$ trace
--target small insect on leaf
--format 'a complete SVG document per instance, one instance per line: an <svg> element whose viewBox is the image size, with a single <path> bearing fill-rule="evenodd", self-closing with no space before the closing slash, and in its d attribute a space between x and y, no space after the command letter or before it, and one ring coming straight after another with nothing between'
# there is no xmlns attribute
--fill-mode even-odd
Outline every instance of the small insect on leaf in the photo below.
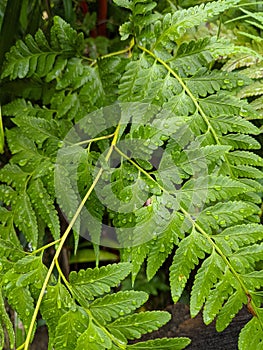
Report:
<svg viewBox="0 0 263 350"><path fill-rule="evenodd" d="M143 206L147 206L151 205L152 201L151 197L150 199L149 197L144 204Z"/></svg>

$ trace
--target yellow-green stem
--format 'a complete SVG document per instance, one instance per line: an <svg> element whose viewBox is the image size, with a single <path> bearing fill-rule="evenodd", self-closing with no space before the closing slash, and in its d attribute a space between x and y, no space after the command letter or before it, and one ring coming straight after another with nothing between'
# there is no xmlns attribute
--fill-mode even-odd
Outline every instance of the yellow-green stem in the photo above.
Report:
<svg viewBox="0 0 263 350"><path fill-rule="evenodd" d="M151 56L166 68L170 73L170 74L174 76L181 85L184 90L191 99L193 102L197 110L200 114L205 122L208 128L208 130L211 130L211 132L214 138L215 142L219 145L221 145L216 132L212 127L207 116L203 110L200 106L197 100L194 96L191 91L187 86L179 75L164 61L160 58L156 56L153 52L139 45L137 47ZM229 171L232 176L232 171L229 162L226 155L225 156L225 160L228 165Z"/></svg>
<svg viewBox="0 0 263 350"><path fill-rule="evenodd" d="M46 289L57 260L60 254L66 240L73 226L80 214L85 204L99 180L103 172L101 167L93 182L80 204L73 217L66 230L61 238L59 245L53 258L49 268L41 290L38 298L37 302L31 321L24 346L24 350L28 350L32 335L35 323ZM120 125L117 125L111 145L111 146L106 156L106 161L108 161L116 144L120 128Z"/></svg>
<svg viewBox="0 0 263 350"><path fill-rule="evenodd" d="M133 165L141 172L152 181L164 192L169 193L166 189L159 184L156 180L151 177L149 173L142 168L135 162L131 159L124 153L119 149L120 148L115 147L116 152L118 152L121 156L127 160Z"/></svg>

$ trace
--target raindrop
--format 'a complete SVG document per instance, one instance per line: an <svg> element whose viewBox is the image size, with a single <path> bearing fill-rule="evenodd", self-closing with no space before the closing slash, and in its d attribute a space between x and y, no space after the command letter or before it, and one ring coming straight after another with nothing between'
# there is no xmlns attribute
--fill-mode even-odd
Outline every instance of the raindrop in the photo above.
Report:
<svg viewBox="0 0 263 350"><path fill-rule="evenodd" d="M165 248L164 244L161 244L160 251L161 252L165 252Z"/></svg>
<svg viewBox="0 0 263 350"><path fill-rule="evenodd" d="M26 165L28 160L26 159L22 159L24 160L20 160L19 163L20 166L25 166Z"/></svg>
<svg viewBox="0 0 263 350"><path fill-rule="evenodd" d="M224 238L226 238L224 239L228 241L230 238L227 234Z"/></svg>

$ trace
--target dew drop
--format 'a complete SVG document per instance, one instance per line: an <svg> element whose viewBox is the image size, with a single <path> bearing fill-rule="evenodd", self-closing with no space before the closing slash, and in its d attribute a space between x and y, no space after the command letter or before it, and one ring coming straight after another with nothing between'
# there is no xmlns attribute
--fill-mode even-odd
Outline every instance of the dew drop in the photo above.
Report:
<svg viewBox="0 0 263 350"><path fill-rule="evenodd" d="M161 244L160 251L161 252L165 252L165 248L164 244Z"/></svg>
<svg viewBox="0 0 263 350"><path fill-rule="evenodd" d="M216 185L215 188L215 190L219 191L223 188L220 186Z"/></svg>
<svg viewBox="0 0 263 350"><path fill-rule="evenodd" d="M20 160L19 163L20 166L25 166L26 165L28 160L26 159L22 159L24 160Z"/></svg>
<svg viewBox="0 0 263 350"><path fill-rule="evenodd" d="M226 238L224 239L228 241L230 238L227 234L224 238Z"/></svg>

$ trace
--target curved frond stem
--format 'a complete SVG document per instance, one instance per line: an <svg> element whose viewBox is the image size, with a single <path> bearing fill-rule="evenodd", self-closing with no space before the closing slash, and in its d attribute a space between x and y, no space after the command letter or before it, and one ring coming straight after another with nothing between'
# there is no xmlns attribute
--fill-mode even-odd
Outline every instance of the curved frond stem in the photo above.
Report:
<svg viewBox="0 0 263 350"><path fill-rule="evenodd" d="M29 253L30 255L34 255L39 253L40 252L41 252L54 245L55 245L61 241L61 238L45 245L38 249L33 251L34 252Z"/></svg>
<svg viewBox="0 0 263 350"><path fill-rule="evenodd" d="M131 50L134 46L135 42L133 37L128 47L124 49L114 52L101 56L100 59L102 59L110 57L119 55L127 53L130 54Z"/></svg>
<svg viewBox="0 0 263 350"><path fill-rule="evenodd" d="M115 146L114 148L116 151L118 153L124 158L128 161L133 165L142 173L148 178L152 181L164 192L169 193L166 189L162 186L153 178L152 178L150 174L142 168L134 161L130 158L117 147Z"/></svg>
<svg viewBox="0 0 263 350"><path fill-rule="evenodd" d="M210 235L205 232L192 218L190 214L189 214L185 209L181 208L180 209L187 218L191 221L193 226L207 239L213 248L221 257L233 275L240 285L242 289L248 298L250 295L250 293L246 287L243 281L237 272L231 264L220 248L218 247L210 236ZM263 324L260 320L260 318L254 303L251 299L250 305L253 309L253 311L257 317L261 325L263 331Z"/></svg>
<svg viewBox="0 0 263 350"><path fill-rule="evenodd" d="M124 49L107 54L99 57L99 59L109 58L110 57L117 56L125 54L129 54L128 55L129 58L131 55L131 51L135 44L134 38L132 38L128 47ZM92 61L91 66L93 66L97 64L97 60L98 59Z"/></svg>
<svg viewBox="0 0 263 350"><path fill-rule="evenodd" d="M103 329L103 330L114 343L121 349L125 350L127 347L125 346L127 345L122 343L112 334L96 319L94 317L90 311L89 309L85 308L85 310L87 313L90 319L94 321L97 325L99 328Z"/></svg>
<svg viewBox="0 0 263 350"><path fill-rule="evenodd" d="M84 140L80 142L72 144L70 145L73 146L78 146L87 144L98 141L108 139L114 137L114 133L108 135L97 137L92 139Z"/></svg>
<svg viewBox="0 0 263 350"><path fill-rule="evenodd" d="M32 318L24 345L24 350L28 350L31 340L36 319L44 296L51 276L62 249L69 234L81 212L85 204L98 182L103 172L103 168L100 169L93 182L80 204L75 213L66 230L61 238L59 245L53 258L47 273L46 277L42 286ZM106 161L108 161L113 151L117 141L120 128L119 123L115 131L111 146L108 151L106 157Z"/></svg>
<svg viewBox="0 0 263 350"><path fill-rule="evenodd" d="M56 267L58 271L59 275L67 287L69 290L70 288L69 284L61 269L59 263L57 259L55 262Z"/></svg>
<svg viewBox="0 0 263 350"><path fill-rule="evenodd" d="M161 64L169 71L172 76L174 76L181 85L185 92L186 92L193 102L197 110L200 114L205 122L208 128L211 132L214 138L215 142L219 145L221 145L221 144L218 137L216 132L209 121L208 117L207 116L199 104L197 99L194 96L191 91L186 85L180 76L163 60L155 55L153 52L142 46L138 45L138 48L145 52L151 56ZM226 154L224 157L229 169L230 174L233 175L232 172L229 161L228 161Z"/></svg>

